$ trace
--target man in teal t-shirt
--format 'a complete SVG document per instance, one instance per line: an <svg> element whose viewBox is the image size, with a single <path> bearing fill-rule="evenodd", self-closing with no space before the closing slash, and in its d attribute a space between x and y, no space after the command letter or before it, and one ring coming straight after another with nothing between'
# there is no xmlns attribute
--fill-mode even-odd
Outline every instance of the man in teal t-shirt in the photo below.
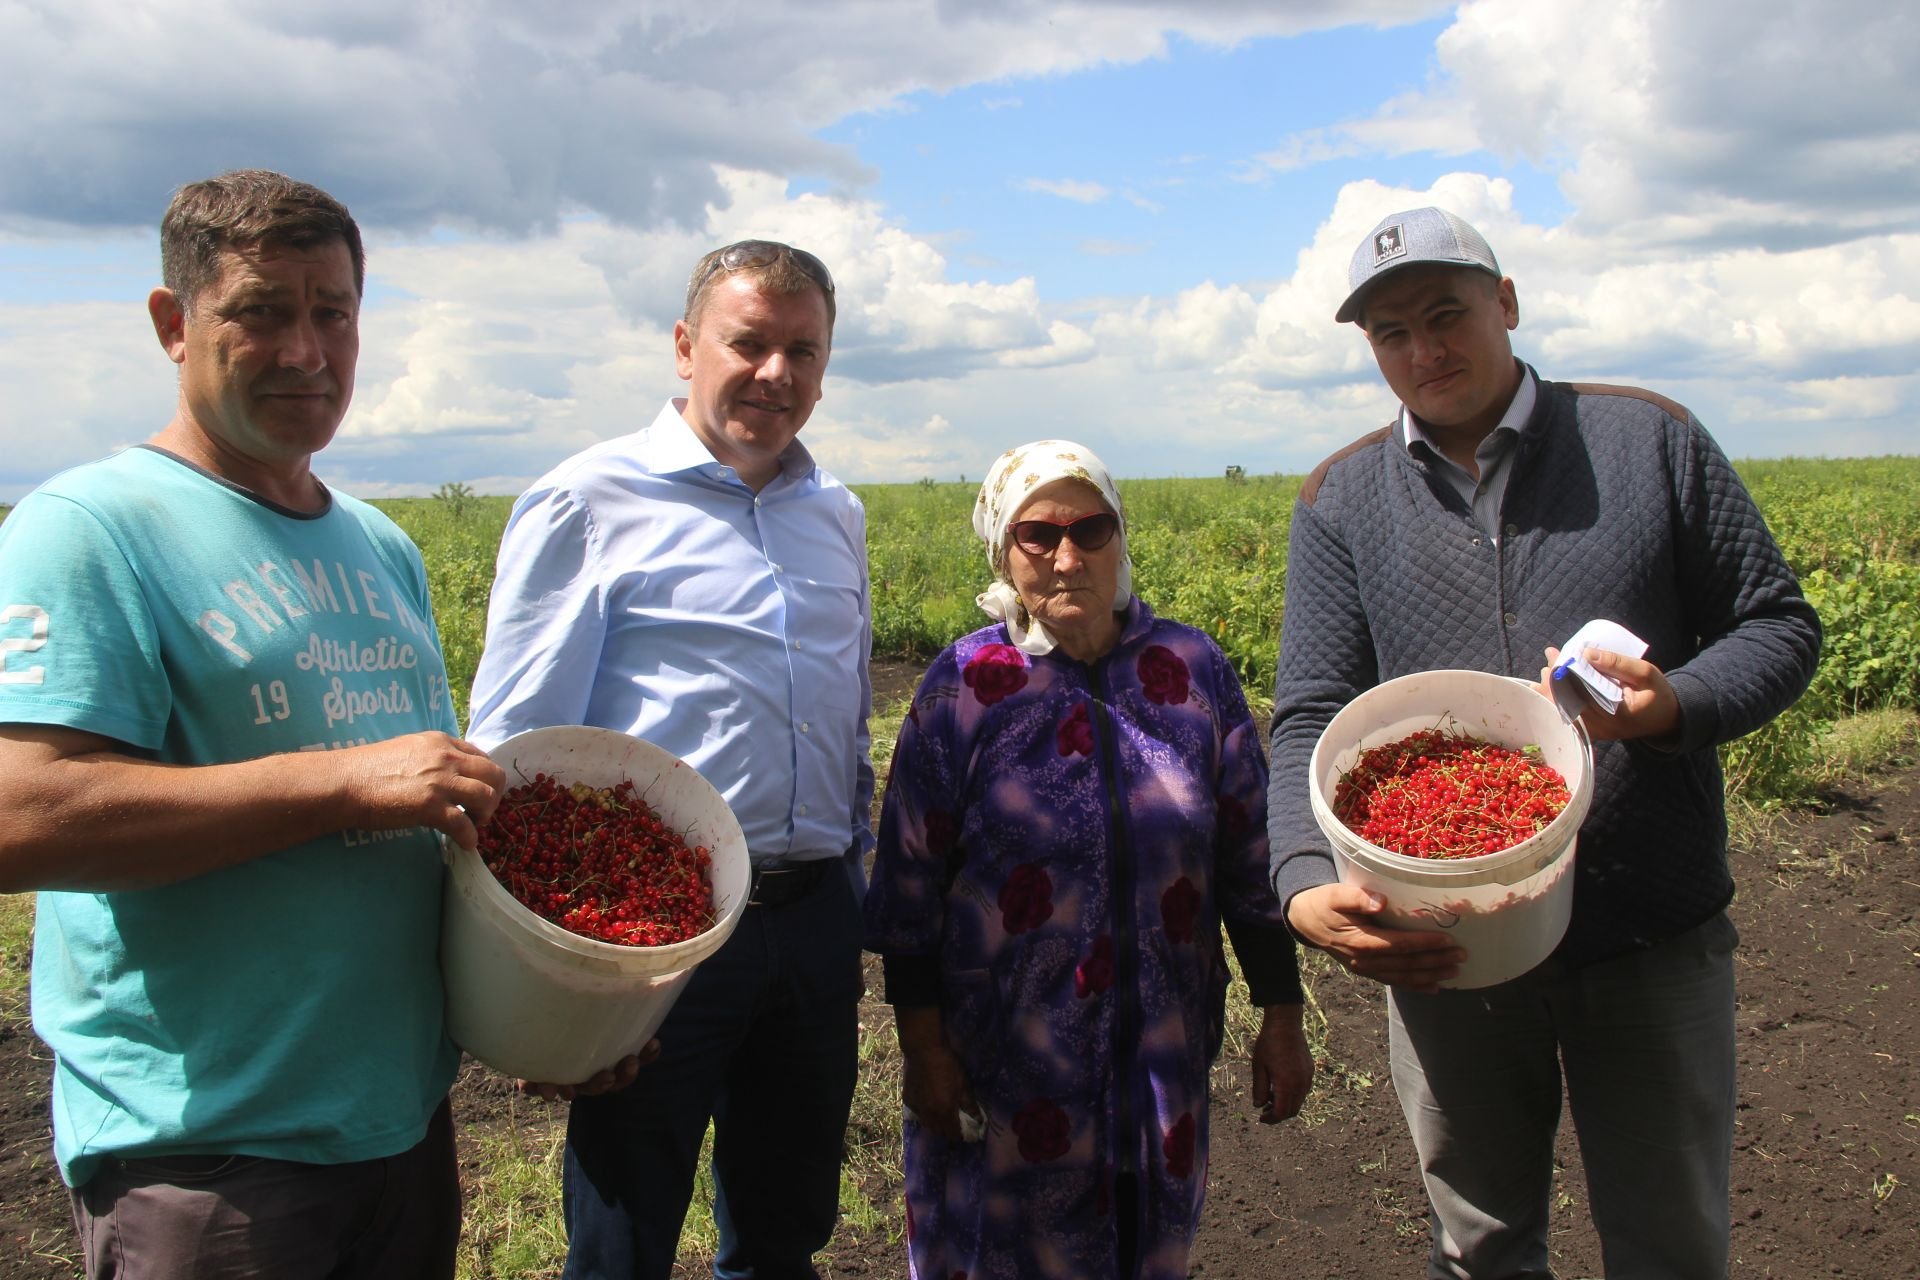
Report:
<svg viewBox="0 0 1920 1280"><path fill-rule="evenodd" d="M55 1154L69 1186L89 1274L452 1276L460 1197L445 1098L458 1058L444 1031L437 949L442 869L437 831L471 844L506 779L480 750L458 739L420 553L384 515L319 483L310 459L332 439L351 397L364 266L359 232L344 207L318 189L263 171L241 171L180 189L161 226L165 284L148 299L158 339L180 371L176 416L145 445L59 475L24 500L0 531L0 891L39 890L32 992L34 1026L55 1052Z"/></svg>

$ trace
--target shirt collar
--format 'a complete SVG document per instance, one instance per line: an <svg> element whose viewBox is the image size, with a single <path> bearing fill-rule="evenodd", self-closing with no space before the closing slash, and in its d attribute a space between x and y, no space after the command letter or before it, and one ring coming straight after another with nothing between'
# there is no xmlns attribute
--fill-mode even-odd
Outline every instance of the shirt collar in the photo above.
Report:
<svg viewBox="0 0 1920 1280"><path fill-rule="evenodd" d="M651 443L652 471L664 475L704 469L706 474L716 477L723 469L732 475L731 469L718 462L683 417L685 398L672 398L667 401L647 430ZM782 477L789 480L803 480L814 472L816 464L807 448L796 438L781 454L779 460Z"/></svg>
<svg viewBox="0 0 1920 1280"><path fill-rule="evenodd" d="M1522 375L1518 388L1504 413L1488 436L1488 441L1493 441L1500 432L1509 432L1517 436L1527 424L1537 403L1537 385L1535 372L1525 363L1519 363ZM1440 457L1445 456L1426 434L1413 414L1403 404L1401 414L1401 423L1406 446L1411 453L1414 444L1419 443Z"/></svg>

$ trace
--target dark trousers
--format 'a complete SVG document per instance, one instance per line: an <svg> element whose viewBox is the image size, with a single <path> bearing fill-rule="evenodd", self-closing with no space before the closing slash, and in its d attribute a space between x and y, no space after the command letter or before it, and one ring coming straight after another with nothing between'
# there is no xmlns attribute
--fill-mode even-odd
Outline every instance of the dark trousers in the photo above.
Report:
<svg viewBox="0 0 1920 1280"><path fill-rule="evenodd" d="M454 1277L461 1209L450 1107L443 1100L420 1144L393 1157L334 1165L317 1165L248 1156L200 1155L109 1160L84 1186L69 1193L88 1276L95 1280L242 1280L270 1276L280 1280L428 1280Z"/></svg>
<svg viewBox="0 0 1920 1280"><path fill-rule="evenodd" d="M572 1102L562 1181L569 1246L564 1280L666 1280L672 1268L708 1122L713 1124L714 1214L720 1238L713 1274L721 1280L813 1280L812 1255L828 1243L836 1220L841 1159L856 1070L858 1002L862 991L860 909L843 864L835 859L801 896L776 904L749 906L724 947L698 967L658 1034L663 1052L626 1091Z"/></svg>

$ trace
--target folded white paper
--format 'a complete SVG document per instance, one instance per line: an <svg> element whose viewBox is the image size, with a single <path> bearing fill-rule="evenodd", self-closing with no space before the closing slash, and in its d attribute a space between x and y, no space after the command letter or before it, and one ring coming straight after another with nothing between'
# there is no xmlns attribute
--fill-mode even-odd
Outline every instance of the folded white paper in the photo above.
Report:
<svg viewBox="0 0 1920 1280"><path fill-rule="evenodd" d="M1560 647L1560 659L1552 670L1550 683L1554 700L1564 720L1570 723L1580 714L1588 700L1610 715L1618 710L1625 693L1619 683L1598 671L1583 656L1588 648L1602 649L1636 659L1645 655L1647 643L1619 624L1605 619L1595 619L1586 623Z"/></svg>

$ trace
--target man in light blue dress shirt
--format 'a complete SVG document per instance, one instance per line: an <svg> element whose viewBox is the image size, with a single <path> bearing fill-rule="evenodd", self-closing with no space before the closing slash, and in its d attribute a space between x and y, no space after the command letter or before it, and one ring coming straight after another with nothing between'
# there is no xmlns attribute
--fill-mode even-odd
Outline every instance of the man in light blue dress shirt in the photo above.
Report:
<svg viewBox="0 0 1920 1280"><path fill-rule="evenodd" d="M695 268L674 338L676 367L689 389L643 429L585 450L545 475L516 504L501 546L483 655L473 688L471 738L487 748L535 726L582 723L633 732L691 763L724 795L739 820L754 864L752 905L723 949L699 967L659 1034L663 1053L628 1090L572 1102L564 1170L569 1280L664 1279L671 1269L709 1118L713 1123L717 1278L814 1277L811 1256L828 1242L836 1216L842 1144L856 1070L861 893L874 779L868 749L870 615L863 506L795 440L821 395L835 312L831 276L815 256L772 241L744 241L707 254Z"/></svg>

